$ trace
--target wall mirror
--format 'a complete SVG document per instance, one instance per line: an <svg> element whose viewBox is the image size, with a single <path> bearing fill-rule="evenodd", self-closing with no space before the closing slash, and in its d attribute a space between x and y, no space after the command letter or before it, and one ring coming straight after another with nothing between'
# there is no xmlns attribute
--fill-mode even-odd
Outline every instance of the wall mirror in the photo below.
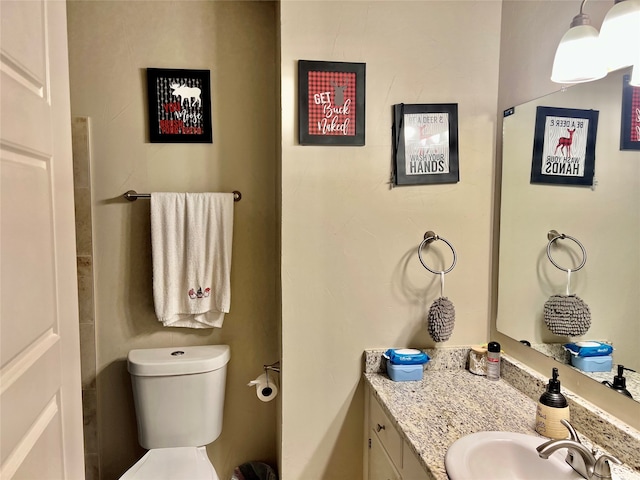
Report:
<svg viewBox="0 0 640 480"><path fill-rule="evenodd" d="M576 85L518 106L503 120L503 142L499 248L497 330L518 341L528 341L533 348L564 363L569 362L569 355L562 346L567 342L595 340L613 344L613 370L604 372L584 373L598 382L613 381L619 363L638 372L625 372L627 386L636 401L640 401L640 230L640 151L620 150L623 77L629 70L620 70L598 81ZM594 185L584 185L531 183L531 175L537 108L595 110L599 111L595 141ZM592 323L584 335L573 337L552 334L545 322L544 305L552 295L572 293L588 304ZM584 268L570 274L554 266L547 256L548 234L552 230L573 237L583 244L587 257ZM574 241L554 241L550 251L555 262L568 270L581 264L582 252Z"/></svg>

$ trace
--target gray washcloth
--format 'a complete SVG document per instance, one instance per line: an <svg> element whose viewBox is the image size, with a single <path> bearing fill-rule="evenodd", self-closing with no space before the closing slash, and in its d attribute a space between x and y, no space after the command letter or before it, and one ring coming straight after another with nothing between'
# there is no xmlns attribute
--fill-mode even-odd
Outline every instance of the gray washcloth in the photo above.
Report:
<svg viewBox="0 0 640 480"><path fill-rule="evenodd" d="M571 336L580 336L585 334L588 330L591 324L591 317L588 305L581 299L575 295L552 295L544 306L544 319L546 324L550 331L556 335Z"/></svg>
<svg viewBox="0 0 640 480"><path fill-rule="evenodd" d="M442 342L448 340L452 333L454 327L455 317L455 309L453 303L445 297L440 297L434 301L429 310L428 315L428 331L435 342Z"/></svg>

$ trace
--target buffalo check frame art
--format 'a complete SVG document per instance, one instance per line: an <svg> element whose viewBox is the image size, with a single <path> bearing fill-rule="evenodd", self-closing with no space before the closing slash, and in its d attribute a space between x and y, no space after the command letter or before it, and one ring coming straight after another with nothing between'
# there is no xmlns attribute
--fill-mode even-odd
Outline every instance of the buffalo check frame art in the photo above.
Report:
<svg viewBox="0 0 640 480"><path fill-rule="evenodd" d="M192 70L147 68L148 113L149 117L149 139L151 143L213 143L211 101L210 70Z"/></svg>
<svg viewBox="0 0 640 480"><path fill-rule="evenodd" d="M635 87L630 84L630 75L623 75L623 82L622 111L621 129L620 150L640 150L640 87Z"/></svg>
<svg viewBox="0 0 640 480"><path fill-rule="evenodd" d="M306 145L365 146L365 85L366 63L333 62L298 60L299 121L299 144Z"/></svg>

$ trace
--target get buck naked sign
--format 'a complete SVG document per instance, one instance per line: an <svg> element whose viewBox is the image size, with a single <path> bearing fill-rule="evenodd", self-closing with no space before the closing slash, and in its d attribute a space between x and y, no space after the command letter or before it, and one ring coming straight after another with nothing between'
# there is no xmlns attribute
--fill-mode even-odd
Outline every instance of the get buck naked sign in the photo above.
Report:
<svg viewBox="0 0 640 480"><path fill-rule="evenodd" d="M301 145L364 145L364 100L365 64L359 63L308 61L300 60L298 65L299 71L299 135Z"/></svg>

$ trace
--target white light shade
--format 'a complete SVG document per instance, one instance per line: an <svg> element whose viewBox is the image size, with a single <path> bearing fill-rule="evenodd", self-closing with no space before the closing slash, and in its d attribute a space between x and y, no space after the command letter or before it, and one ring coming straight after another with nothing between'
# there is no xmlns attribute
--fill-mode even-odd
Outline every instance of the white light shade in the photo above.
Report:
<svg viewBox="0 0 640 480"><path fill-rule="evenodd" d="M640 49L639 49L636 55L636 60L633 65L632 68L631 76L630 81L630 85L636 87L640 87Z"/></svg>
<svg viewBox="0 0 640 480"><path fill-rule="evenodd" d="M597 29L590 25L578 25L569 29L562 38L556 52L551 78L554 83L581 83L596 80L604 77L607 72L601 52Z"/></svg>
<svg viewBox="0 0 640 480"><path fill-rule="evenodd" d="M640 87L640 57L639 60L636 62L632 68L631 76L630 81L630 85L637 87Z"/></svg>
<svg viewBox="0 0 640 480"><path fill-rule="evenodd" d="M624 0L615 4L606 15L601 28L600 35L601 44L604 52L606 52L605 61L609 72L632 65L638 56L640 49L640 0Z"/></svg>
<svg viewBox="0 0 640 480"><path fill-rule="evenodd" d="M633 68L631 77L630 81L630 85L637 87L640 87L640 64L636 64Z"/></svg>

